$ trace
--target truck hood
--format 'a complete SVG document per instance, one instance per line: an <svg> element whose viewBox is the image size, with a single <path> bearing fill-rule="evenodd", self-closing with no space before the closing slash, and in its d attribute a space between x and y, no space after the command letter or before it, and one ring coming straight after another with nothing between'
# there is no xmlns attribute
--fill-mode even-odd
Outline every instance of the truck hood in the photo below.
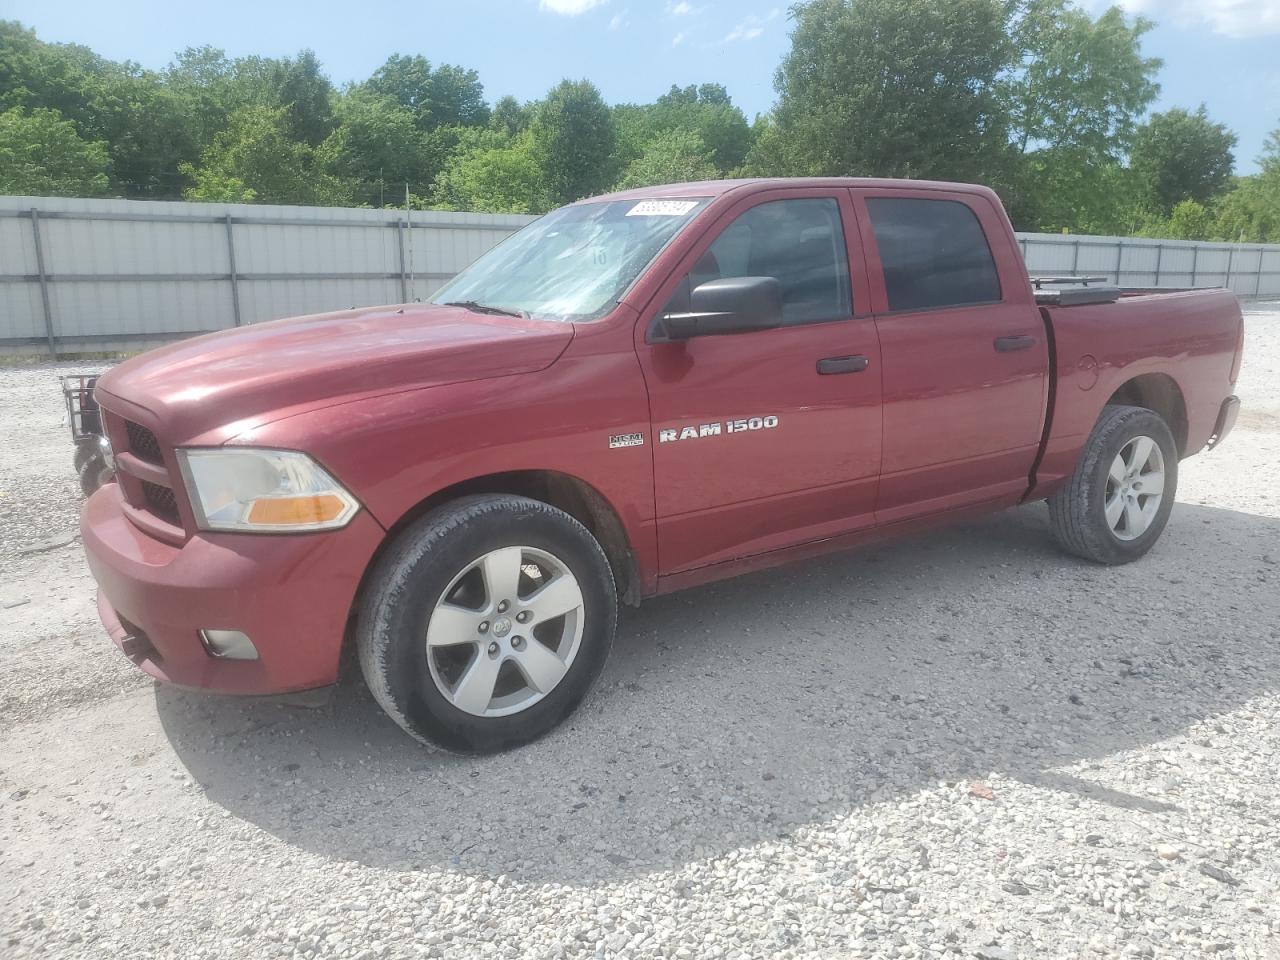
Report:
<svg viewBox="0 0 1280 960"><path fill-rule="evenodd" d="M421 304L354 310L281 320L219 332L166 346L121 363L100 378L97 390L152 413L170 443L186 443L216 429L223 440L250 428L307 409L357 398L451 383L531 372L546 368L558 358L574 336L572 324L473 313L463 308ZM218 442L205 435L200 442Z"/></svg>

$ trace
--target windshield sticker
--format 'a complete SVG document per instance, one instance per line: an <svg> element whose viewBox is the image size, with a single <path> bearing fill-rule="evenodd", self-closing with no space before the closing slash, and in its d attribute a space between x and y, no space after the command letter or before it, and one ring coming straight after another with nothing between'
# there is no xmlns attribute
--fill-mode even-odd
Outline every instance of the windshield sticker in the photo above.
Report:
<svg viewBox="0 0 1280 960"><path fill-rule="evenodd" d="M695 200L645 200L638 203L627 212L625 216L670 216L679 217L685 215L699 203Z"/></svg>

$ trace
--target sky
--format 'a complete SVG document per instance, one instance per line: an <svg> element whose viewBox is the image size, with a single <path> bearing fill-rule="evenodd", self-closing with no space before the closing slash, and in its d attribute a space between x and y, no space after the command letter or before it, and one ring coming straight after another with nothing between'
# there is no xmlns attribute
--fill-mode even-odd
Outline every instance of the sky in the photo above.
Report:
<svg viewBox="0 0 1280 960"><path fill-rule="evenodd" d="M490 101L509 93L524 101L538 97L563 77L591 79L610 102L650 102L674 84L721 82L750 118L769 109L774 99L773 74L788 45L787 3L758 0L424 0L417 2L309 0L220 0L216 3L178 4L170 0L114 0L91 3L69 0L0 0L0 16L32 26L44 40L85 44L111 59L136 61L146 68L161 69L178 49L207 44L223 48L229 55L287 55L308 47L315 50L336 84L364 79L393 52L422 54L434 63L455 63L478 71ZM1149 17L1159 24L1144 40L1144 53L1166 61L1158 76L1163 91L1154 109L1206 105L1212 117L1238 134L1237 171L1252 173L1267 133L1280 125L1280 0L1118 0L1130 12ZM1094 13L1106 6L1104 0L1081 0Z"/></svg>

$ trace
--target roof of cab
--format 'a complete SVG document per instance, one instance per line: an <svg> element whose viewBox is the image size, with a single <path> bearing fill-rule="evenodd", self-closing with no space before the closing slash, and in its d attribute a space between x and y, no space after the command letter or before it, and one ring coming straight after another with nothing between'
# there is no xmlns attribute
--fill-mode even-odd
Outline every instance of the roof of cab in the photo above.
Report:
<svg viewBox="0 0 1280 960"><path fill-rule="evenodd" d="M865 188L905 188L975 193L994 196L990 189L982 185L921 180L844 177L799 177L795 178L764 178L715 180L659 185L620 191L583 199L577 202L582 203L612 200L688 197L717 197L730 192L752 192L783 187L802 188L860 187Z"/></svg>

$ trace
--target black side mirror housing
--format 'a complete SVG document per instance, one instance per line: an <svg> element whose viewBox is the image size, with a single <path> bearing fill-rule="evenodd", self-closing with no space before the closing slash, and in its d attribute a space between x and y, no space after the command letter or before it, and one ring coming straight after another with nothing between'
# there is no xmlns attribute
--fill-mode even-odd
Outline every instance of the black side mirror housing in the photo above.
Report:
<svg viewBox="0 0 1280 960"><path fill-rule="evenodd" d="M690 310L684 313L665 313L662 318L662 327L669 340L682 340L700 336L736 334L779 327L782 323L782 299L780 283L775 277L734 277L709 281L696 287L689 295Z"/></svg>

